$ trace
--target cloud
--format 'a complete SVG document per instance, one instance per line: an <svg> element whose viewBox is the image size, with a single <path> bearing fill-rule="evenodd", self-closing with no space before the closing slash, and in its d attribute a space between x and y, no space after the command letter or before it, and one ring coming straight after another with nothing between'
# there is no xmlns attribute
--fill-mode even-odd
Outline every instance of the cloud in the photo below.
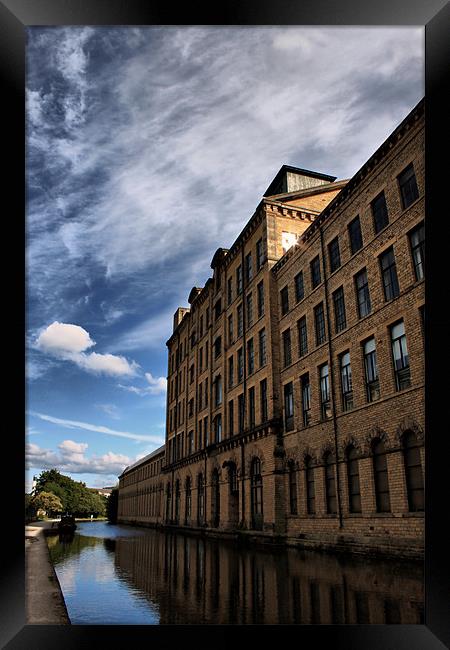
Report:
<svg viewBox="0 0 450 650"><path fill-rule="evenodd" d="M126 386L118 384L119 387L130 392L143 396L144 395L159 395L167 393L167 379L164 377L154 378L150 372L146 372L145 377L149 385L144 387Z"/></svg>
<svg viewBox="0 0 450 650"><path fill-rule="evenodd" d="M232 27L57 28L30 31L27 112L29 116L27 185L34 190L27 205L29 279L31 296L36 296L41 311L51 315L72 307L66 288L83 285L89 276L115 284L124 278L130 279L121 304L128 311L127 299L143 309L142 296L159 306L170 304L203 279L215 248L230 245L253 212L264 190L284 162L346 178L352 175L423 95L423 28ZM145 323L130 331L129 346L139 346L144 341ZM150 340L161 341L165 336L155 315L156 332L149 331ZM171 313L163 328L170 333Z"/></svg>
<svg viewBox="0 0 450 650"><path fill-rule="evenodd" d="M138 434L113 430L107 427L76 421L58 418L48 415L32 411L30 415L36 416L42 420L50 422L69 428L81 429L119 437L127 438L139 441L144 441L153 442L157 444L163 444L164 440L160 437L149 435Z"/></svg>
<svg viewBox="0 0 450 650"><path fill-rule="evenodd" d="M102 455L94 455L87 457L85 452L88 448L88 443L77 443L71 440L64 440L58 445L59 453L48 449L44 449L33 443L26 444L26 461L27 469L33 468L46 469L50 469L55 467L61 472L69 472L75 474L85 474L118 475L130 464L136 461L135 460L123 454L117 454L110 451Z"/></svg>
<svg viewBox="0 0 450 650"><path fill-rule="evenodd" d="M86 330L79 326L71 324L60 323L55 321L44 330L39 336L36 342L37 347L45 351L56 354L77 353L84 351L95 344Z"/></svg>
<svg viewBox="0 0 450 650"><path fill-rule="evenodd" d="M99 409L106 413L107 415L113 419L118 420L120 419L120 412L118 408L118 407L113 404L96 404L95 406Z"/></svg>
<svg viewBox="0 0 450 650"><path fill-rule="evenodd" d="M87 354L83 351L96 344L85 329L77 325L61 323L55 321L42 332L36 341L36 348L65 360L72 361L80 368L90 372L115 376L134 376L139 367L136 362L129 362L125 357L109 354L99 354L95 352Z"/></svg>

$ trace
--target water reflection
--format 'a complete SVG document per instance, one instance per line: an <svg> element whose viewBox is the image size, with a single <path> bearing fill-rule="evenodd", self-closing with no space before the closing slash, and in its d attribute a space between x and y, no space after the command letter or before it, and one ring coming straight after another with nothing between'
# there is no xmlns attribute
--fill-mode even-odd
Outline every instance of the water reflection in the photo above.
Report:
<svg viewBox="0 0 450 650"><path fill-rule="evenodd" d="M105 538L84 536L89 530L81 528L71 545L55 543L52 554L57 563L58 578L71 557L78 557L78 568L83 574L81 558L87 550L96 554L95 563L99 572L101 564L111 563L110 579L127 591L128 604L121 593L121 623L126 624L130 622L172 624L363 624L423 624L423 568L421 563L371 560L354 557L346 558L295 549L262 550L240 548L229 542L151 530L137 530L135 535L121 536L120 527L104 527ZM78 598L83 598L83 590L77 585ZM95 623L100 621L101 615L97 610ZM95 591L95 584L89 584L90 593ZM101 598L97 597L97 609L101 606ZM92 620L76 620L87 624Z"/></svg>

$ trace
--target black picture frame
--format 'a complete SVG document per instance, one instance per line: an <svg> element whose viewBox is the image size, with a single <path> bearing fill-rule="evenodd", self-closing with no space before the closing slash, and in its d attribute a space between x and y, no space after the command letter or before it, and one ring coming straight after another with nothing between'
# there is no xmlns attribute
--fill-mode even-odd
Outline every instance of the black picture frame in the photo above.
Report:
<svg viewBox="0 0 450 650"><path fill-rule="evenodd" d="M235 643L268 644L292 643L345 649L434 650L450 646L449 585L447 573L448 561L448 543L445 529L447 456L445 449L448 427L443 414L448 378L440 369L449 365L444 356L448 351L449 318L441 308L443 292L449 290L441 280L445 277L446 240L441 233L447 217L441 209L449 165L440 158L448 128L448 104L445 100L444 74L450 62L448 43L450 9L446 0L382 0L362 4L360 0L347 0L335 3L328 0L229 2L207 7L191 4L178 8L165 3L139 0L0 0L0 72L4 90L2 104L6 110L3 133L12 139L4 151L6 163L3 200L8 199L9 207L4 211L4 250L13 251L14 270L12 274L10 261L4 275L5 302L14 313L7 347L15 351L12 363L8 366L7 401L14 425L4 428L5 455L3 469L9 469L7 510L4 514L4 538L8 548L3 552L4 568L2 573L0 604L0 642L9 649L78 648L109 646L125 648L142 645L163 648L183 643L188 645L214 643L215 648ZM224 626L219 630L214 626L36 626L25 625L25 589L23 526L23 480L24 438L19 423L25 428L24 405L25 385L19 349L23 351L25 264L21 253L24 249L24 118L25 32L30 25L362 25L416 25L425 27L426 180L427 243L428 255L426 296L427 312L426 335L426 498L425 625L259 626ZM12 235L5 232L12 225Z"/></svg>

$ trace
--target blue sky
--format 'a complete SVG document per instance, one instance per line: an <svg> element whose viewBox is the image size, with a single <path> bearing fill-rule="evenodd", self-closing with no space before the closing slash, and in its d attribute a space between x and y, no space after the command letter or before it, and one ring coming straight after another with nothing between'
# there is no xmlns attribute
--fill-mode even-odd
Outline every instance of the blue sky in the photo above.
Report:
<svg viewBox="0 0 450 650"><path fill-rule="evenodd" d="M28 28L26 101L27 359L27 456L26 487L29 491L32 476L52 467L91 486L113 485L123 468L164 443L167 360L165 342L171 334L172 316L178 306L186 306L191 286L203 286L210 274L210 261L218 246L229 247L253 212L261 196L283 163L349 179L424 95L424 29L407 27L85 27Z"/></svg>

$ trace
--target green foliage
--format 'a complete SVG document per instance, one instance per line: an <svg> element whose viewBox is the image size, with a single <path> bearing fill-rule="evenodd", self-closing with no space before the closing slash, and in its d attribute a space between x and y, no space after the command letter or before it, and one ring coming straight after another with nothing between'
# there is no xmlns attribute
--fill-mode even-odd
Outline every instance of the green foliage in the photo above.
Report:
<svg viewBox="0 0 450 650"><path fill-rule="evenodd" d="M45 491L51 492L60 499L62 506L62 511L81 517L87 517L92 514L96 517L105 515L106 511L106 499L102 496L86 487L85 483L75 481L69 477L62 474L55 469L51 469L42 472L36 481L35 493L40 494Z"/></svg>
<svg viewBox="0 0 450 650"><path fill-rule="evenodd" d="M47 514L56 513L62 512L63 507L60 498L51 492L42 491L31 498L31 503L36 509L40 509L45 510Z"/></svg>
<svg viewBox="0 0 450 650"><path fill-rule="evenodd" d="M107 512L107 517L110 523L117 523L118 505L118 488L114 487L112 490L110 495L107 501L107 507L106 514Z"/></svg>

